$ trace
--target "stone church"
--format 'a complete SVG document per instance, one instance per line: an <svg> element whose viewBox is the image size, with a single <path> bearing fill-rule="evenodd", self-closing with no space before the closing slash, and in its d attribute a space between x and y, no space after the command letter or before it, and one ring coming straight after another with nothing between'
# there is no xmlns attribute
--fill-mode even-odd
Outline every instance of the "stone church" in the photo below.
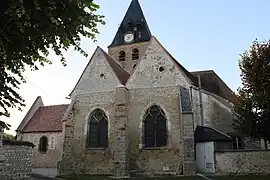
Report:
<svg viewBox="0 0 270 180"><path fill-rule="evenodd" d="M225 134L233 132L231 125L232 115L231 111L234 95L232 91L213 70L190 72L183 67L162 45L152 34L143 13L138 0L132 0L112 42L108 47L108 53L98 46L74 88L70 94L71 102L63 118L63 153L59 168L60 174L66 174L71 172L93 174L111 174L126 176L133 173L142 174L157 174L161 173L182 174L191 174L195 172L194 134L196 127L207 124L206 128L217 136L217 140L227 140L231 138Z"/></svg>
<svg viewBox="0 0 270 180"><path fill-rule="evenodd" d="M213 70L190 72L179 63L152 34L145 18L138 0L132 0L112 42L108 47L108 53L99 47L97 47L74 88L70 94L71 103L69 105L45 106L37 100L26 116L17 130L19 137L24 140L29 140L36 135L35 143L39 149L46 151L39 153L39 160L46 159L54 162L52 166L57 166L60 174L78 173L91 174L104 174L122 176L128 176L134 174L193 174L196 170L195 142L215 141L215 149L228 149L233 148L234 144L231 137L235 135L232 126L232 102L236 96L232 91ZM48 146L57 146L56 151L50 155L46 154ZM56 137L53 142L57 145L50 145L52 140L47 136ZM48 122L53 124L44 126ZM53 152L50 148L47 152Z"/></svg>

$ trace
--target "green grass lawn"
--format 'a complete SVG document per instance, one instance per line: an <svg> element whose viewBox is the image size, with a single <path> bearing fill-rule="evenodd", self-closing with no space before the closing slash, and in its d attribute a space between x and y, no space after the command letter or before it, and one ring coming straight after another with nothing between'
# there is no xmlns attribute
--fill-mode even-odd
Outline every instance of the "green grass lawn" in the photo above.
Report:
<svg viewBox="0 0 270 180"><path fill-rule="evenodd" d="M249 175L247 176L215 176L209 177L210 179L215 180L270 180L270 175L258 176L253 175ZM153 177L149 178L145 177L134 177L126 179L127 180L167 180L203 180L205 179L197 176L195 177ZM60 177L67 180L111 180L114 178L100 176L96 176L78 175L71 175L73 176L64 177Z"/></svg>

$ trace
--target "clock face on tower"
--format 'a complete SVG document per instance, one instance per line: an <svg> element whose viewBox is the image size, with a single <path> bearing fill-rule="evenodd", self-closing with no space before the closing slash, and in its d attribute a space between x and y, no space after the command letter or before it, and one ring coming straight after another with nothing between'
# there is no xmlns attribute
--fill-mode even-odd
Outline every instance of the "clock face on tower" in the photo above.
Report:
<svg viewBox="0 0 270 180"><path fill-rule="evenodd" d="M127 33L126 35L125 33L124 40L127 44L128 43L132 42L134 39L134 35L131 33Z"/></svg>

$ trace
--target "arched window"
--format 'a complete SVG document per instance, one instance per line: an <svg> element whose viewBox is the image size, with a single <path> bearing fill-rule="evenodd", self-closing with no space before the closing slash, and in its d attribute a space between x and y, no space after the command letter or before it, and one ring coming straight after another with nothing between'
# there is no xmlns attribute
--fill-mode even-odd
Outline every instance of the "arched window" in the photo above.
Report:
<svg viewBox="0 0 270 180"><path fill-rule="evenodd" d="M108 120L106 114L100 109L95 109L90 115L88 122L87 142L86 146L89 148L107 148L108 146Z"/></svg>
<svg viewBox="0 0 270 180"><path fill-rule="evenodd" d="M124 51L120 51L119 54L119 61L125 61L125 57L126 55Z"/></svg>
<svg viewBox="0 0 270 180"><path fill-rule="evenodd" d="M39 141L39 149L38 150L42 153L46 153L48 149L48 138L46 136L42 136Z"/></svg>
<svg viewBox="0 0 270 180"><path fill-rule="evenodd" d="M139 50L136 48L132 50L132 60L136 60L139 59Z"/></svg>
<svg viewBox="0 0 270 180"><path fill-rule="evenodd" d="M147 109L147 110L144 116L143 122L144 124L144 146L147 147L162 147L167 145L167 119L164 112L161 108L161 107L157 105L154 105Z"/></svg>

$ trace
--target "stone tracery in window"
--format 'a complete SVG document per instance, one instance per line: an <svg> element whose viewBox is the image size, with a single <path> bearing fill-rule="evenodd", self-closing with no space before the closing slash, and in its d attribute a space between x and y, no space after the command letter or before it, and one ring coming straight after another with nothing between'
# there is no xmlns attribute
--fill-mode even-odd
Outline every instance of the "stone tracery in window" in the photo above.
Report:
<svg viewBox="0 0 270 180"><path fill-rule="evenodd" d="M89 148L107 148L108 146L108 120L106 115L104 111L100 109L96 109L90 114L88 122L87 141L86 146Z"/></svg>
<svg viewBox="0 0 270 180"><path fill-rule="evenodd" d="M163 147L167 145L167 119L164 112L160 106L154 105L147 109L147 110L144 116L143 122L144 124L144 145L146 148L153 147Z"/></svg>

